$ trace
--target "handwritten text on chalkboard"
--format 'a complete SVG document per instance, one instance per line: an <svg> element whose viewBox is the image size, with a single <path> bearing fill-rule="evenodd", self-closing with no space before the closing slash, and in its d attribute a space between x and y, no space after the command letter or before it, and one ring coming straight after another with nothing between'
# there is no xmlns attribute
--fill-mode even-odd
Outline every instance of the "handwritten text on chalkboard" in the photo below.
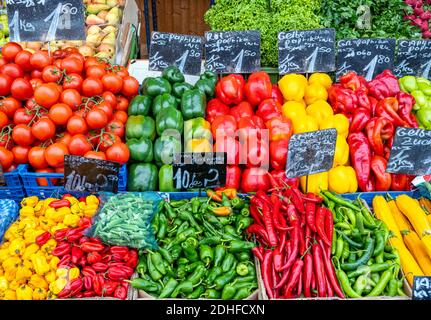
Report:
<svg viewBox="0 0 431 320"><path fill-rule="evenodd" d="M335 29L318 29L316 30L294 31L284 32L280 32L278 36L279 74L293 73L331 72L335 70Z"/></svg>
<svg viewBox="0 0 431 320"><path fill-rule="evenodd" d="M388 172L395 173L415 175L426 175L431 173L431 131L427 130L412 128L398 127L396 131L386 171Z"/></svg>
<svg viewBox="0 0 431 320"><path fill-rule="evenodd" d="M286 175L288 178L292 178L304 176L316 173L328 171L332 168L335 151L335 147L337 135L336 129L330 128L332 129L321 130L293 135L289 141L287 162L286 167Z"/></svg>
<svg viewBox="0 0 431 320"><path fill-rule="evenodd" d="M217 32L213 31L205 33L205 60L205 69L219 73L251 73L260 70L260 31L251 31L235 31Z"/></svg>
<svg viewBox="0 0 431 320"><path fill-rule="evenodd" d="M418 76L426 78L430 78L431 60L431 41L427 40L399 40L398 45L396 59L394 69L394 74L398 77L409 75Z"/></svg>
<svg viewBox="0 0 431 320"><path fill-rule="evenodd" d="M415 300L431 300L431 277L427 276L415 276L414 279L412 294L412 299Z"/></svg>
<svg viewBox="0 0 431 320"><path fill-rule="evenodd" d="M201 67L203 44L203 39L198 36L159 32L152 32L149 60L149 70L160 71L171 65L176 65L182 73L193 75L199 75L201 71Z"/></svg>

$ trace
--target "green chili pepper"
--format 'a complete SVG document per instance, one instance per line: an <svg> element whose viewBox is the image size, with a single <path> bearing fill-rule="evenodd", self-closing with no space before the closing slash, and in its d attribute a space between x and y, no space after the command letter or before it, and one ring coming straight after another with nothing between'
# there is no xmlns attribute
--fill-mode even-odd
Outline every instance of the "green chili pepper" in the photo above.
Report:
<svg viewBox="0 0 431 320"><path fill-rule="evenodd" d="M377 256L381 254L384 250L385 244L385 236L381 231L375 233L376 241L376 245L373 254L373 256Z"/></svg>
<svg viewBox="0 0 431 320"><path fill-rule="evenodd" d="M231 241L230 246L228 249L228 251L234 253L243 251L247 251L252 249L255 247L255 243L251 242L238 240L233 240L235 241Z"/></svg>
<svg viewBox="0 0 431 320"><path fill-rule="evenodd" d="M246 298L250 295L250 292L251 286L247 287L245 287L238 289L234 297L233 296L233 300L242 300Z"/></svg>
<svg viewBox="0 0 431 320"><path fill-rule="evenodd" d="M384 271L378 282L371 292L366 296L370 297L377 296L381 295L381 294L388 284L392 277L392 271L393 270L389 269L385 271Z"/></svg>
<svg viewBox="0 0 431 320"><path fill-rule="evenodd" d="M175 274L171 265L172 264L169 264L166 260L162 260L163 264L164 267L166 271L166 275L170 277L176 276L175 275Z"/></svg>
<svg viewBox="0 0 431 320"><path fill-rule="evenodd" d="M236 197L230 200L231 206L235 209L243 209L245 205L245 201L242 199L238 197Z"/></svg>
<svg viewBox="0 0 431 320"><path fill-rule="evenodd" d="M235 237L239 239L240 239L240 236L239 235L233 226L229 225L225 225L223 229L223 230L226 235L231 235L229 236Z"/></svg>
<svg viewBox="0 0 431 320"><path fill-rule="evenodd" d="M363 292L367 285L368 284L367 279L364 275L362 275L358 277L355 282L353 288L358 295L362 295Z"/></svg>
<svg viewBox="0 0 431 320"><path fill-rule="evenodd" d="M371 280L372 280L377 284L380 280L380 274L378 273L371 273L370 276Z"/></svg>
<svg viewBox="0 0 431 320"><path fill-rule="evenodd" d="M166 261L170 264L172 264L174 260L168 250L164 249L166 248L159 247L158 251Z"/></svg>
<svg viewBox="0 0 431 320"><path fill-rule="evenodd" d="M187 221L189 221L191 226L193 227L198 231L202 231L202 229L198 223L196 221L193 216L191 212L189 211L184 210L184 211L179 212L179 217L184 220Z"/></svg>
<svg viewBox="0 0 431 320"><path fill-rule="evenodd" d="M340 234L348 244L355 248L360 249L364 246L362 245L364 244L356 242L351 239L347 236L345 232L343 232L336 230L336 232Z"/></svg>
<svg viewBox="0 0 431 320"><path fill-rule="evenodd" d="M224 226L220 223L219 219L212 214L208 213L205 214L205 219L210 223L219 229L222 229L223 227Z"/></svg>
<svg viewBox="0 0 431 320"><path fill-rule="evenodd" d="M166 216L162 213L160 213L159 216L159 228L157 234L157 239L164 239L166 235L168 226Z"/></svg>
<svg viewBox="0 0 431 320"><path fill-rule="evenodd" d="M227 253L225 256L221 265L223 272L227 272L232 269L232 267L235 261L235 258L233 254L231 253Z"/></svg>
<svg viewBox="0 0 431 320"><path fill-rule="evenodd" d="M213 237L209 237L202 239L199 243L199 245L205 244L208 245L217 245L222 243L222 240L220 236L211 236Z"/></svg>
<svg viewBox="0 0 431 320"><path fill-rule="evenodd" d="M178 284L174 290L171 295L171 298L176 298L180 293L185 294L191 294L189 293L193 292L193 285L191 281L186 280Z"/></svg>
<svg viewBox="0 0 431 320"><path fill-rule="evenodd" d="M213 289L207 289L204 294L204 296L208 299L219 299L221 298L221 294L220 291Z"/></svg>
<svg viewBox="0 0 431 320"><path fill-rule="evenodd" d="M156 213L153 218L152 223L151 222L154 232L154 234L157 234L159 229L159 215L160 214Z"/></svg>
<svg viewBox="0 0 431 320"><path fill-rule="evenodd" d="M254 221L252 218L248 217L243 217L237 222L236 227L236 231L239 235L241 232L241 231L245 229L251 225Z"/></svg>
<svg viewBox="0 0 431 320"><path fill-rule="evenodd" d="M236 267L236 273L241 276L246 276L248 273L248 269L247 264L240 262L242 263L239 263Z"/></svg>
<svg viewBox="0 0 431 320"><path fill-rule="evenodd" d="M206 280L207 284L211 285L217 277L224 273L223 272L221 268L222 267L215 266L210 270Z"/></svg>
<svg viewBox="0 0 431 320"><path fill-rule="evenodd" d="M217 290L222 290L226 284L230 282L236 276L236 272L235 270L231 270L223 274L216 278L214 282L216 291Z"/></svg>
<svg viewBox="0 0 431 320"><path fill-rule="evenodd" d="M173 292L177 286L178 285L178 281L173 278L169 278L169 279L165 286L161 292L159 296L160 299L166 298L170 297Z"/></svg>
<svg viewBox="0 0 431 320"><path fill-rule="evenodd" d="M339 197L335 195L329 191L322 191L323 194L330 200L341 206L343 206L347 207L356 211L358 211L361 209L349 201L343 198Z"/></svg>
<svg viewBox="0 0 431 320"><path fill-rule="evenodd" d="M163 275L166 275L166 270L163 263L163 259L160 253L158 252L151 253L150 251L149 256L149 258L151 258L153 266Z"/></svg>
<svg viewBox="0 0 431 320"><path fill-rule="evenodd" d="M362 202L362 201L358 196L357 203L359 204L360 210L363 215L364 219L364 224L367 225L367 224L372 226L376 225L376 223L375 218L373 218L370 212L364 205Z"/></svg>
<svg viewBox="0 0 431 320"><path fill-rule="evenodd" d="M178 234L172 242L170 242L166 248L169 250L172 246L176 244L180 244L186 240L189 237L196 234L195 230L193 228L189 228L185 230Z"/></svg>
<svg viewBox="0 0 431 320"><path fill-rule="evenodd" d="M161 285L153 281L146 279L139 278L135 278L130 282L133 288L135 288L139 290L143 290L147 292L159 292L161 289Z"/></svg>
<svg viewBox="0 0 431 320"><path fill-rule="evenodd" d="M349 282L349 279L343 270L338 270L336 271L337 277L343 290L346 295L352 298L361 298L361 294L360 296L351 286Z"/></svg>
<svg viewBox="0 0 431 320"><path fill-rule="evenodd" d="M136 268L136 273L137 271L140 276L146 274L147 270L147 264L146 257L145 255L141 255L139 258L139 260L138 264Z"/></svg>
<svg viewBox="0 0 431 320"><path fill-rule="evenodd" d="M199 241L194 237L190 237L183 243L186 244L186 245L194 248L198 248L197 247L199 243Z"/></svg>
<svg viewBox="0 0 431 320"><path fill-rule="evenodd" d="M240 214L243 216L250 216L250 211L248 207L244 207L243 209L242 207Z"/></svg>
<svg viewBox="0 0 431 320"><path fill-rule="evenodd" d="M201 297L205 292L205 287L203 285L199 285L193 292L188 295L187 294L187 299L197 299Z"/></svg>
<svg viewBox="0 0 431 320"><path fill-rule="evenodd" d="M376 255L376 263L384 263L384 256L382 251L377 257Z"/></svg>
<svg viewBox="0 0 431 320"><path fill-rule="evenodd" d="M214 250L214 266L220 266L226 253L226 249L224 245L219 244L219 245L216 246Z"/></svg>
<svg viewBox="0 0 431 320"><path fill-rule="evenodd" d="M241 262L251 261L249 260L251 260L251 256L249 251L245 251L237 253L235 255L237 259Z"/></svg>
<svg viewBox="0 0 431 320"><path fill-rule="evenodd" d="M214 257L214 253L211 247L207 245L204 244L199 246L199 254L201 261L203 261L207 267L213 261Z"/></svg>
<svg viewBox="0 0 431 320"><path fill-rule="evenodd" d="M178 244L171 246L170 252L171 256L174 261L178 259L181 254L182 250L181 246Z"/></svg>
<svg viewBox="0 0 431 320"><path fill-rule="evenodd" d="M388 260L393 259L397 259L398 256L394 253L388 253L384 252L384 259Z"/></svg>
<svg viewBox="0 0 431 320"><path fill-rule="evenodd" d="M360 233L360 234L364 234L365 233L364 228L363 218L362 214L358 211L357 213L356 211L356 226L358 229Z"/></svg>
<svg viewBox="0 0 431 320"><path fill-rule="evenodd" d="M164 203L164 207L168 218L172 220L176 218L176 214L172 207L171 206L169 202L165 201Z"/></svg>
<svg viewBox="0 0 431 320"><path fill-rule="evenodd" d="M230 217L222 217L224 216L220 217L217 218L221 224L225 226L230 224L232 220L231 219Z"/></svg>
<svg viewBox="0 0 431 320"><path fill-rule="evenodd" d="M180 265L185 265L189 264L189 260L188 259L184 257L180 257L177 261L177 264Z"/></svg>
<svg viewBox="0 0 431 320"><path fill-rule="evenodd" d="M186 270L186 264L181 264L183 265L179 265L177 269L177 274L179 279L184 279L187 273Z"/></svg>
<svg viewBox="0 0 431 320"><path fill-rule="evenodd" d="M194 262L198 261L200 259L195 247L187 245L184 241L181 245L185 256L189 261Z"/></svg>
<svg viewBox="0 0 431 320"><path fill-rule="evenodd" d="M198 197L195 197L191 199L192 209L193 214L195 214L199 212L199 208L201 203L200 202L200 201Z"/></svg>
<svg viewBox="0 0 431 320"><path fill-rule="evenodd" d="M188 200L184 199L180 200L172 200L169 202L170 206L174 208L178 208L188 203Z"/></svg>
<svg viewBox="0 0 431 320"><path fill-rule="evenodd" d="M356 261L357 256L356 252L352 252L349 254L348 263L352 263Z"/></svg>
<svg viewBox="0 0 431 320"><path fill-rule="evenodd" d="M235 283L238 284L244 283L248 283L252 282L256 280L256 276L254 275L248 275L246 276L239 276L235 278Z"/></svg>
<svg viewBox="0 0 431 320"><path fill-rule="evenodd" d="M228 300L233 298L237 290L235 286L232 284L229 284L225 285L222 292L221 297L224 300Z"/></svg>
<svg viewBox="0 0 431 320"><path fill-rule="evenodd" d="M353 270L357 269L360 265L362 265L366 264L371 257L372 254L374 249L374 239L370 237L366 239L365 246L365 251L361 258L351 263L342 263L340 267L344 270Z"/></svg>
<svg viewBox="0 0 431 320"><path fill-rule="evenodd" d="M184 221L178 228L176 233L176 237L177 236L184 231L188 229L190 225L188 221Z"/></svg>
<svg viewBox="0 0 431 320"><path fill-rule="evenodd" d="M388 287L388 296L396 296L397 294L398 287L398 283L396 279L390 279Z"/></svg>
<svg viewBox="0 0 431 320"><path fill-rule="evenodd" d="M335 255L339 261L340 257L341 258L343 252L343 248L344 242L342 237L338 237L336 241L336 250ZM336 234L336 232L333 233Z"/></svg>
<svg viewBox="0 0 431 320"><path fill-rule="evenodd" d="M331 246L331 255L334 256L336 252L337 244L336 245L337 237L336 232L333 232L333 234Z"/></svg>
<svg viewBox="0 0 431 320"><path fill-rule="evenodd" d="M349 243L347 241L343 241L344 244L343 247L342 259L347 259L349 256L350 252Z"/></svg>
<svg viewBox="0 0 431 320"><path fill-rule="evenodd" d="M191 273L189 272L193 272L198 266L204 266L204 265L201 261L197 261L187 265L186 268L186 272Z"/></svg>
<svg viewBox="0 0 431 320"><path fill-rule="evenodd" d="M161 279L163 275L158 270L153 264L151 256L151 252L147 258L147 261L148 271L152 280L157 281Z"/></svg>
<svg viewBox="0 0 431 320"><path fill-rule="evenodd" d="M198 265L191 275L189 276L187 280L191 282L194 285L196 285L202 278L205 275L206 271L206 267L202 265Z"/></svg>

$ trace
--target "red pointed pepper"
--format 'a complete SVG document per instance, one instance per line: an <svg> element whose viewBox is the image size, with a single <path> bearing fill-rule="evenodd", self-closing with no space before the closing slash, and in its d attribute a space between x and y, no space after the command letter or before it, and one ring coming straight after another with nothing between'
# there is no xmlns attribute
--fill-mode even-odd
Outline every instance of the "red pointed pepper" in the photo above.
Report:
<svg viewBox="0 0 431 320"><path fill-rule="evenodd" d="M41 234L42 235L37 236L35 240L37 245L40 246L44 245L51 237L51 235L49 231L47 231Z"/></svg>
<svg viewBox="0 0 431 320"><path fill-rule="evenodd" d="M371 162L371 169L375 177L375 190L378 191L386 191L390 189L391 185L391 174L386 172L387 162L387 160L380 156L376 155L372 157Z"/></svg>

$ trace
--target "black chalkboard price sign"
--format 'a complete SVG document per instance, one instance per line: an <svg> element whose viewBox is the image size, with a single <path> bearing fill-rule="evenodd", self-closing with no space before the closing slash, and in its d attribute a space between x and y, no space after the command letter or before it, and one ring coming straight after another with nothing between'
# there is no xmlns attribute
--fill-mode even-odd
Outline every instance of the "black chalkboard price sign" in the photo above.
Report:
<svg viewBox="0 0 431 320"><path fill-rule="evenodd" d="M82 0L53 1L41 0L6 0L7 6L8 20L11 41L43 41L66 40L85 40L84 8Z"/></svg>
<svg viewBox="0 0 431 320"><path fill-rule="evenodd" d="M315 30L293 31L278 33L278 58L279 64L278 69L280 74L294 73L330 72L335 71L335 29L317 29Z"/></svg>
<svg viewBox="0 0 431 320"><path fill-rule="evenodd" d="M369 81L386 69L392 69L394 60L396 41L395 39L351 39L347 40L342 40L338 41L337 61L337 69L336 73L337 79L349 71L354 71L358 74L365 77L367 81Z"/></svg>
<svg viewBox="0 0 431 320"><path fill-rule="evenodd" d="M297 134L293 135L290 140L288 148L288 156L286 166L286 176L289 178L294 178L308 175L327 171L332 168L335 151L335 147L337 135L336 129L332 128L331 129L321 130Z"/></svg>
<svg viewBox="0 0 431 320"><path fill-rule="evenodd" d="M397 51L394 68L393 70L395 75L398 77L402 77L408 75L418 76L426 78L430 78L431 60L431 41L427 40L398 40Z"/></svg>
<svg viewBox="0 0 431 320"><path fill-rule="evenodd" d="M160 71L171 65L176 65L184 74L195 75L199 75L201 72L201 68L203 44L203 40L200 36L196 36L161 32L152 32L149 60L149 70Z"/></svg>
<svg viewBox="0 0 431 320"><path fill-rule="evenodd" d="M95 192L105 191L117 193L118 189L118 185L120 164L115 162L86 158L77 156L65 155L64 162L64 186L67 191L75 191L97 193Z"/></svg>
<svg viewBox="0 0 431 320"><path fill-rule="evenodd" d="M414 300L431 300L431 277L427 276L415 276L413 281L412 298Z"/></svg>
<svg viewBox="0 0 431 320"><path fill-rule="evenodd" d="M225 32L213 31L205 33L205 69L218 73L251 73L260 70L260 31L251 30L249 31L227 31Z"/></svg>
<svg viewBox="0 0 431 320"><path fill-rule="evenodd" d="M226 183L226 169L227 153L175 153L173 161L173 179L175 188L179 190L184 190L196 188L206 188L223 187Z"/></svg>
<svg viewBox="0 0 431 320"><path fill-rule="evenodd" d="M386 172L395 173L414 175L424 175L431 174L431 131L427 130L412 128L398 127L396 131L387 166Z"/></svg>

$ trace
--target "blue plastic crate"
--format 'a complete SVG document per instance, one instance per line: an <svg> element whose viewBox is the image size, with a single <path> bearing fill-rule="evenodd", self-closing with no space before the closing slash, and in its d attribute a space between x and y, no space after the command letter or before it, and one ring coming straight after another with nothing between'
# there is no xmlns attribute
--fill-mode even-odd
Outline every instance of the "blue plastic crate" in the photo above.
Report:
<svg viewBox="0 0 431 320"><path fill-rule="evenodd" d="M0 199L11 199L19 202L26 196L22 181L20 175L20 167L19 167L11 172L7 172L3 174L5 180L6 186L0 186Z"/></svg>
<svg viewBox="0 0 431 320"><path fill-rule="evenodd" d="M53 182L64 177L63 173L37 173L29 170L29 165L19 165L20 173L23 183L24 188L28 196L37 196L40 198L45 198L53 196L56 197L65 193L70 193L76 197L81 197L89 194L88 193L82 192L66 192L63 186L56 186ZM121 166L119 174L118 191L125 191L127 184L127 172L126 165ZM47 179L48 186L39 186L37 182L37 178L43 178Z"/></svg>
<svg viewBox="0 0 431 320"><path fill-rule="evenodd" d="M420 194L416 191L387 191L383 192L361 192L344 194L340 195L346 199L355 200L359 195L361 199L365 200L368 205L372 207L372 201L375 196L380 195L384 196L389 195L393 198L395 198L400 195L405 194L409 195L411 197L415 198L419 198Z"/></svg>

